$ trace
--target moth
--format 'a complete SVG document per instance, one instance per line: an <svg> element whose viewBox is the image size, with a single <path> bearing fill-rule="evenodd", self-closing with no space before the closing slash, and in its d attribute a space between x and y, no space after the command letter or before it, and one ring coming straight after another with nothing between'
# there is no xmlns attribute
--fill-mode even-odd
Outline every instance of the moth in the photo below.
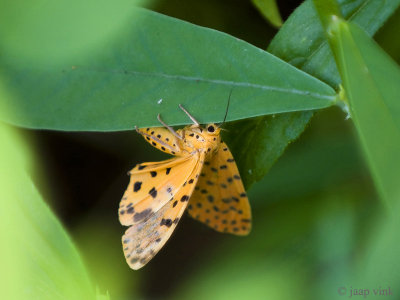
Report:
<svg viewBox="0 0 400 300"><path fill-rule="evenodd" d="M164 127L136 129L151 145L164 152L175 156L170 159L158 162L152 162L137 164L129 173L130 181L119 206L119 220L122 225L129 226L122 238L123 250L128 265L133 269L139 269L148 263L164 245L176 227L186 208L193 218L220 232L238 235L247 235L251 228L251 212L249 202L235 161L228 147L221 139L220 133L221 128L215 124L209 124L204 127L180 105L179 106L194 123L176 131L162 121L159 114L157 118Z"/></svg>

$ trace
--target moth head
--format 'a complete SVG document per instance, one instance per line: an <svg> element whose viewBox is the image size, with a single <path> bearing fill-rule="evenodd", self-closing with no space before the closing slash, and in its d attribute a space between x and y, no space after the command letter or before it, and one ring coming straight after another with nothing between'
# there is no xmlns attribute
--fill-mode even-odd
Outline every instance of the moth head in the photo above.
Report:
<svg viewBox="0 0 400 300"><path fill-rule="evenodd" d="M207 133L211 135L218 135L220 134L220 130L221 130L216 124L212 123L210 124L208 124L205 129L206 129Z"/></svg>

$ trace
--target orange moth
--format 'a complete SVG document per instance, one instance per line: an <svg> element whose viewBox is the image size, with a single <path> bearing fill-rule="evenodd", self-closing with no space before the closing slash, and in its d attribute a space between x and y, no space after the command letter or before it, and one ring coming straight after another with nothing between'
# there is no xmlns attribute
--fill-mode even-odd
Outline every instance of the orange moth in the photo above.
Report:
<svg viewBox="0 0 400 300"><path fill-rule="evenodd" d="M217 231L239 235L247 235L251 228L251 212L248 199L234 159L227 145L221 141L220 132L220 127L215 124L209 124L203 127L180 105L182 109L194 123L176 131L162 121L159 114L158 119L164 127L136 129L148 142L158 149L175 157L159 162L142 163L137 165L129 172L130 182L119 205L119 219L122 225L129 226L122 238L123 250L128 265L133 269L139 269L149 262L164 245L171 235L186 208L191 216Z"/></svg>

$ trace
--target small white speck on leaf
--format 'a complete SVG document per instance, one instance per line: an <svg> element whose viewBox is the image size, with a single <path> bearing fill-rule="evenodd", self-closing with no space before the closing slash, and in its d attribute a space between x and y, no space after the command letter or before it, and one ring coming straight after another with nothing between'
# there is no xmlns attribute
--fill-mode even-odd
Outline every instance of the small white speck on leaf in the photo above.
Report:
<svg viewBox="0 0 400 300"><path fill-rule="evenodd" d="M157 103L160 104L162 103L163 99L162 98L158 100Z"/></svg>

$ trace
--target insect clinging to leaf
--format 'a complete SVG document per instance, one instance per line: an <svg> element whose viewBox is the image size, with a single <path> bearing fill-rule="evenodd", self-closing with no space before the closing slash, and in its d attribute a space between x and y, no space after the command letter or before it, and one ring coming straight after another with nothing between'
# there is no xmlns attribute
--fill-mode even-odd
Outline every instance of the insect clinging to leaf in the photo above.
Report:
<svg viewBox="0 0 400 300"><path fill-rule="evenodd" d="M172 234L186 208L191 216L217 231L239 235L245 235L249 233L251 228L251 210L245 190L234 159L227 145L221 141L220 132L221 128L215 124L209 124L204 127L180 105L182 109L194 123L176 131L162 121L159 114L158 119L164 127L135 129L151 144L162 151L175 156L165 161L144 163L138 164L129 172L130 180L128 187L124 194L119 207L119 219L122 225L129 226L122 238L123 250L128 265L133 269L137 270L149 262L163 246Z"/></svg>

